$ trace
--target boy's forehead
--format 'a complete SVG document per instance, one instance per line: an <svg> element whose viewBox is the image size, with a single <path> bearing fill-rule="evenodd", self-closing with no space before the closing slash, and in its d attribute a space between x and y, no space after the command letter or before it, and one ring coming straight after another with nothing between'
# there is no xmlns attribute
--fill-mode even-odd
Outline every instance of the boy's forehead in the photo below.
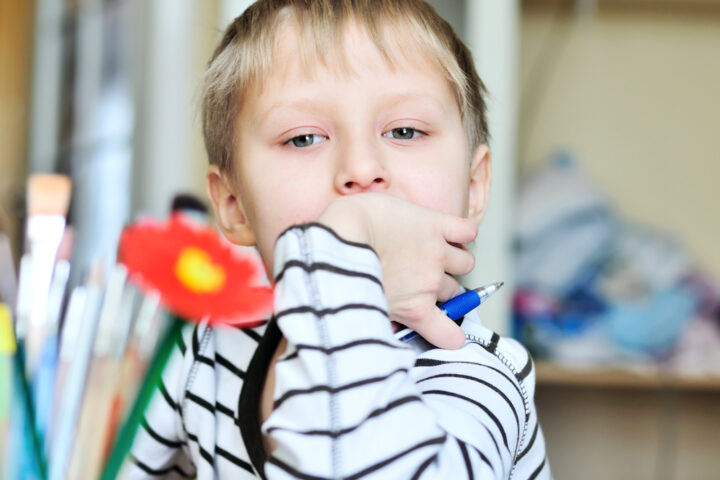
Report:
<svg viewBox="0 0 720 480"><path fill-rule="evenodd" d="M349 21L333 32L331 37L321 44L308 27L299 25L291 17L280 23L274 47L273 57L268 70L265 73L266 78L258 79L256 88L271 79L287 84L291 78L301 77L305 80L311 80L321 71L327 71L344 80L353 77L360 70L376 66L380 60L392 72L407 66L432 74L443 74L440 64L434 60L427 50L409 35L397 27L384 26L379 38L373 38L366 27L355 21ZM356 54L361 50L367 54L360 56Z"/></svg>

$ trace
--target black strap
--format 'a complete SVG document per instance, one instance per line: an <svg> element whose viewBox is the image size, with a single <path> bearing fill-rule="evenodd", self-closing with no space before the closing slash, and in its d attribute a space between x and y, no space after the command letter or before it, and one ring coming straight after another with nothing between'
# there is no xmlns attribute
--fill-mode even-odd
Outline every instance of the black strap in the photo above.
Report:
<svg viewBox="0 0 720 480"><path fill-rule="evenodd" d="M260 400L269 365L282 336L274 317L269 323L248 367L245 380L240 394L238 406L238 425L246 448L253 466L262 479L266 478L264 474L264 465L267 459L262 440L260 416Z"/></svg>

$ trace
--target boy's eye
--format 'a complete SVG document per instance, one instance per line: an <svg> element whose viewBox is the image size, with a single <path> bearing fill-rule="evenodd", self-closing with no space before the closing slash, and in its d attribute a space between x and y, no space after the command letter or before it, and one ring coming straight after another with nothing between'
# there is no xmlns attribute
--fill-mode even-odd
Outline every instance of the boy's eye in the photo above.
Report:
<svg viewBox="0 0 720 480"><path fill-rule="evenodd" d="M287 142L292 144L293 146L302 148L303 147L308 147L317 143L327 138L321 135L313 134L305 134L294 137Z"/></svg>
<svg viewBox="0 0 720 480"><path fill-rule="evenodd" d="M421 134L422 132L413 128L407 127L398 127L400 128L395 128L385 133L384 136L395 139L405 140L409 140L415 138Z"/></svg>

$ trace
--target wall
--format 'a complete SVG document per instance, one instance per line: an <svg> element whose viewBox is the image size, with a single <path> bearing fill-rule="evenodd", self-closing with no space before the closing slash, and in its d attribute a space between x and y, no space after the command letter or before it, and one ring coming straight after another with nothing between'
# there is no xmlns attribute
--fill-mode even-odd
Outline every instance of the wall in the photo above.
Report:
<svg viewBox="0 0 720 480"><path fill-rule="evenodd" d="M717 8L701 14L676 11L672 16L655 9L614 10L601 8L594 18L574 20L568 14L556 15L549 9L527 9L522 19L521 60L520 162L523 169L537 165L558 147L568 147L576 153L583 166L615 201L621 214L627 218L674 234L685 242L703 267L720 280L720 226L718 182L720 175L720 152L716 142L720 125L720 13Z"/></svg>

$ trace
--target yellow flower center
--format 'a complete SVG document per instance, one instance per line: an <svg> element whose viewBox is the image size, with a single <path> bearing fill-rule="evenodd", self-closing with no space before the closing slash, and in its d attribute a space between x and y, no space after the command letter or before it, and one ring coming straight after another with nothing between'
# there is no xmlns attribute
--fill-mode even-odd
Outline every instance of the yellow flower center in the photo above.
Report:
<svg viewBox="0 0 720 480"><path fill-rule="evenodd" d="M181 283L191 291L199 294L219 292L225 284L226 276L225 271L221 265L214 264L206 251L195 247L186 247L181 252L175 264L174 272Z"/></svg>

